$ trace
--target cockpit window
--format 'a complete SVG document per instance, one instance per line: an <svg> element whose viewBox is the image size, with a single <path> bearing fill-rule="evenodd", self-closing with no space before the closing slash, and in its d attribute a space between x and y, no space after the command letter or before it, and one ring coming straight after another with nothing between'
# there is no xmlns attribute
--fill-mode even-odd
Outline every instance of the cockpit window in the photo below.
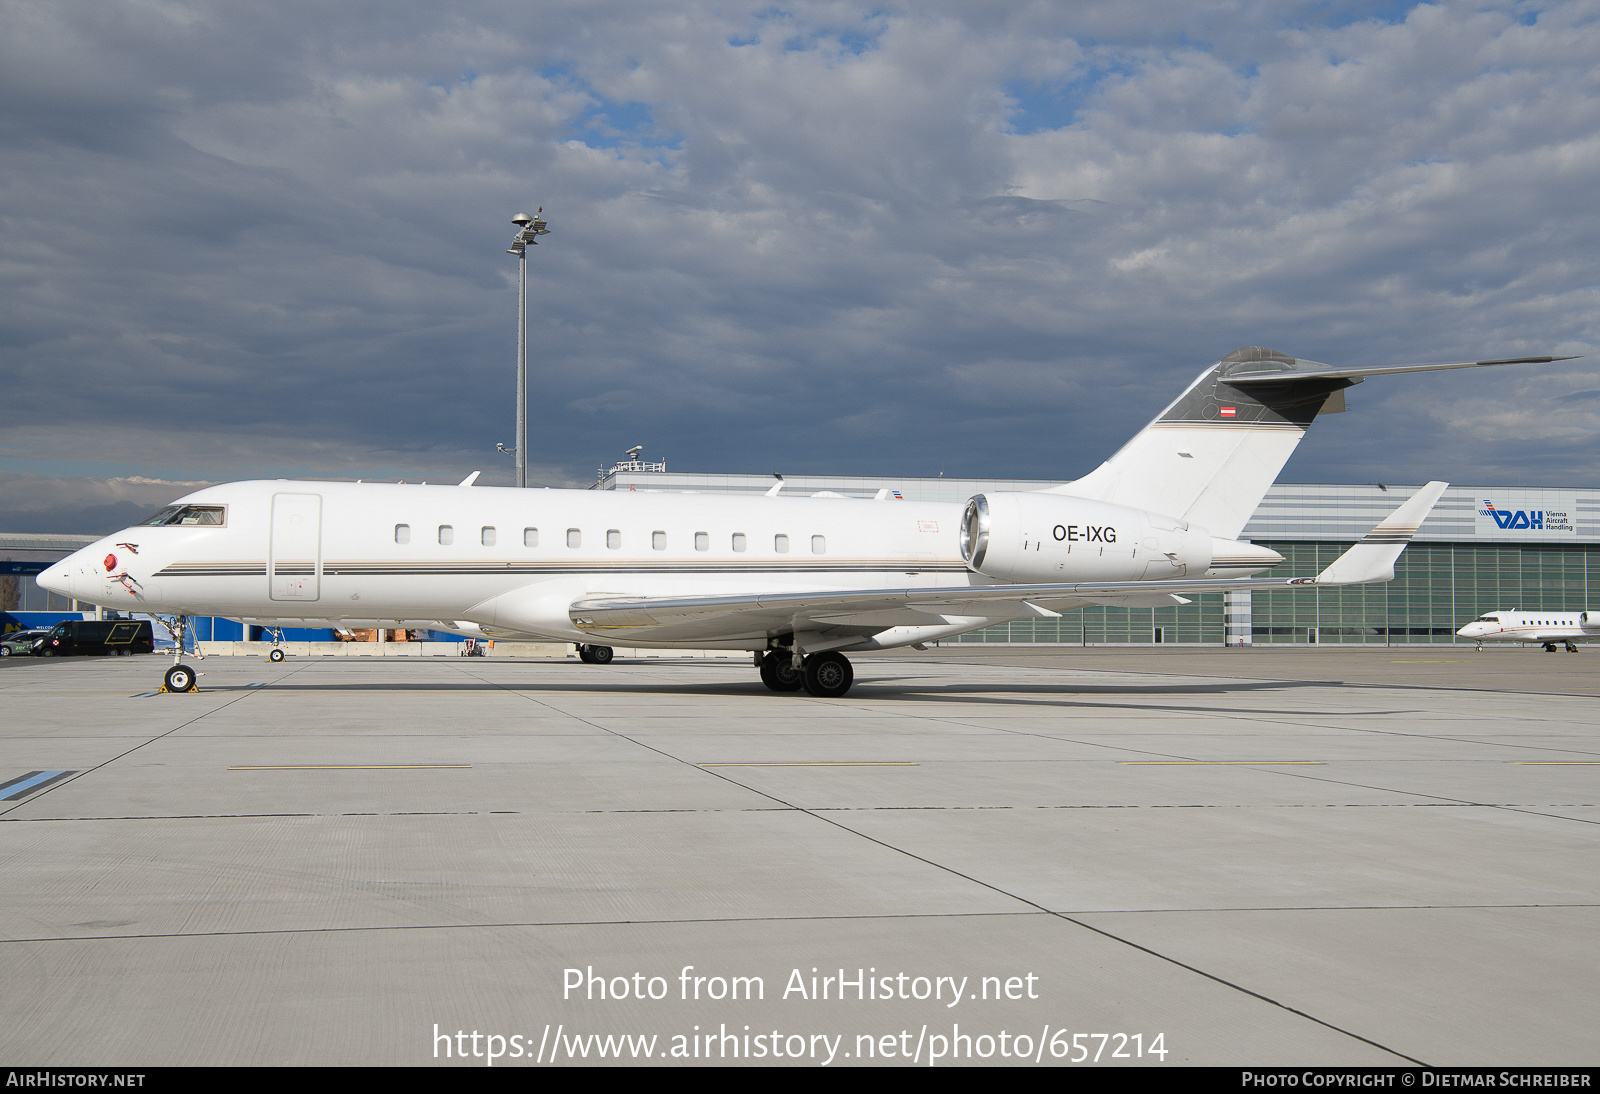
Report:
<svg viewBox="0 0 1600 1094"><path fill-rule="evenodd" d="M205 505L172 505L163 508L144 521L140 522L140 526L221 526L225 524L225 507Z"/></svg>
<svg viewBox="0 0 1600 1094"><path fill-rule="evenodd" d="M1499 616L1490 615L1479 617L1479 619L1475 621L1484 622L1500 622Z"/></svg>

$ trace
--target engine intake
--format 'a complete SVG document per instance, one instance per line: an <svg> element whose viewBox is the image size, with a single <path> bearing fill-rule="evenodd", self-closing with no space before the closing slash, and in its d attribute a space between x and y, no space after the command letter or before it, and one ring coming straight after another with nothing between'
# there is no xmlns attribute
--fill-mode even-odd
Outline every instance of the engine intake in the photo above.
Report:
<svg viewBox="0 0 1600 1094"><path fill-rule="evenodd" d="M975 495L967 503L960 531L961 555L970 569L1001 582L1022 583L1169 579L1200 575L1210 569L1214 542L1208 533L1173 517L1097 501L1043 493L1006 492Z"/></svg>

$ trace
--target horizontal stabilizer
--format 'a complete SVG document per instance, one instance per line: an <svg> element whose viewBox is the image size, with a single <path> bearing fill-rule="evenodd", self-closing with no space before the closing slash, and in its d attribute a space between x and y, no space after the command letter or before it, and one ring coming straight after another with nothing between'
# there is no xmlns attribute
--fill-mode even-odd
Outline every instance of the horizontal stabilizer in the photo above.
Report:
<svg viewBox="0 0 1600 1094"><path fill-rule="evenodd" d="M1561 356L1542 356L1508 359L1493 359L1468 362L1426 363L1363 367L1332 367L1326 366L1290 370L1266 371L1245 375L1231 375L1223 378L1224 383L1239 388L1254 386L1280 384L1286 381L1301 382L1312 380L1342 379L1357 380L1370 376L1483 367L1512 364L1549 363L1562 360L1577 359L1576 355Z"/></svg>
<svg viewBox="0 0 1600 1094"><path fill-rule="evenodd" d="M1394 576L1394 563L1447 487L1448 483L1433 481L1424 486L1392 514L1377 525L1358 543L1345 552L1316 577L1315 585L1345 585L1390 581Z"/></svg>

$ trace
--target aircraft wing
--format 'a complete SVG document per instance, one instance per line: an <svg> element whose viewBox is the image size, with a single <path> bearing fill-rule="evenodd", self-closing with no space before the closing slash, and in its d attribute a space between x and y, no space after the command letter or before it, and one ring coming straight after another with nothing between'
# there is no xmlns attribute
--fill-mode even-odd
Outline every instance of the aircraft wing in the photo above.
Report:
<svg viewBox="0 0 1600 1094"><path fill-rule="evenodd" d="M1448 484L1431 481L1314 578L1214 579L975 585L929 588L800 591L734 595L648 597L589 596L571 603L568 615L579 630L615 640L679 641L697 638L741 639L810 629L867 635L896 626L927 626L954 620L1057 615L1050 605L1068 609L1096 603L1182 604L1182 594L1248 590L1273 591L1382 582L1393 579L1393 564Z"/></svg>

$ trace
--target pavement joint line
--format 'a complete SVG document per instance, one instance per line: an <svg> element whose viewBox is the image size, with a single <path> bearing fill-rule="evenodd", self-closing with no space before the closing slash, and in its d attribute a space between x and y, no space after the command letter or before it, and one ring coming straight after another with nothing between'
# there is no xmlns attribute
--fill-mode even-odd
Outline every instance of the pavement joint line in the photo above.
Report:
<svg viewBox="0 0 1600 1094"><path fill-rule="evenodd" d="M1306 686L1320 686L1338 689L1351 688L1391 688L1397 690L1415 690L1476 693L1491 690L1496 697L1575 698L1594 699L1600 696L1584 695L1561 695L1552 693L1507 691L1489 687L1448 686L1437 684L1378 683L1354 681L1309 681ZM1271 677L1231 677L1193 673L1154 672L1129 669L1092 669L1080 667L1029 666L1030 670L1046 674L1072 672L1125 676L1150 676L1189 680L1222 681L1248 683L1284 683ZM949 661L919 661L914 663L947 667L952 664L967 665L974 667L995 667L985 661L961 661L953 658Z"/></svg>
<svg viewBox="0 0 1600 1094"><path fill-rule="evenodd" d="M701 768L734 767L901 767L920 766L919 762L863 762L717 762L695 764Z"/></svg>
<svg viewBox="0 0 1600 1094"><path fill-rule="evenodd" d="M1346 809L1504 809L1544 816L1555 815L1533 812L1540 809L1598 808L1600 803L1481 803L1442 801L1367 803L1343 802L1220 804L1172 803L988 805L940 806L924 805L878 806L818 806L806 811L816 813L925 812L1084 811L1157 809L1218 810ZM517 816L540 817L584 815L703 814L778 812L796 811L793 807L775 805L701 808L605 809L527 811L523 810L415 810L384 812L214 814L151 814L145 815L54 817L0 817L0 824L67 823L91 823L117 821L312 819L361 816ZM1555 817L1559 819L1584 820L1580 818Z"/></svg>
<svg viewBox="0 0 1600 1094"><path fill-rule="evenodd" d="M1480 905L1425 904L1419 905L1236 906L1193 908L1086 909L1054 912L1033 910L778 916L706 917L570 920L543 920L466 923L395 924L242 930L182 931L123 934L70 935L0 938L0 946L73 942L112 942L148 939L182 939L428 931L493 930L512 928L588 928L597 926L799 922L890 922L904 920L947 919L951 920L1041 917L1078 923L1072 916L1161 916L1224 913L1274 913L1478 911L1587 909L1598 907L1592 904L1526 904ZM1367 1040L1385 1051L1395 1051Z"/></svg>
<svg viewBox="0 0 1600 1094"><path fill-rule="evenodd" d="M1133 766L1316 766L1325 765L1327 761L1200 761L1178 760L1120 760L1115 762L1120 765Z"/></svg>
<svg viewBox="0 0 1600 1094"><path fill-rule="evenodd" d="M451 765L439 764L420 764L416 765L271 765L249 766L231 766L225 769L231 771L314 770L408 770L431 769L469 769L474 766L470 764Z"/></svg>
<svg viewBox="0 0 1600 1094"><path fill-rule="evenodd" d="M182 931L122 934L43 936L6 939L0 938L0 945L66 942L110 942L146 939L183 939L413 931L572 927L586 928L599 926L798 922L866 922L907 920L1040 917L1050 913L1022 910L998 912L867 913L851 915L708 917L512 921L500 922L400 924L187 932Z"/></svg>

